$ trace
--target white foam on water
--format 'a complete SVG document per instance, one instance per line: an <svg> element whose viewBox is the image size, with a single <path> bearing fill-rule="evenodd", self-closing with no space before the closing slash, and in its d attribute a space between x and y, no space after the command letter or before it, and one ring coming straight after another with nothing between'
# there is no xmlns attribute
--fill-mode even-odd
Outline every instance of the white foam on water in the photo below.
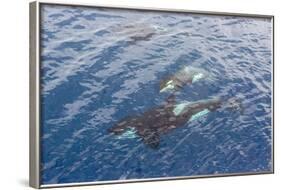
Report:
<svg viewBox="0 0 281 190"><path fill-rule="evenodd" d="M152 25L152 28L156 29L155 30L164 32L168 30L167 29L163 27L156 25Z"/></svg>
<svg viewBox="0 0 281 190"><path fill-rule="evenodd" d="M185 65L184 70L186 73L189 73L190 69L186 66Z"/></svg>
<svg viewBox="0 0 281 190"><path fill-rule="evenodd" d="M199 73L195 75L194 75L192 80L192 84L193 83L203 78L204 76L204 74L203 73Z"/></svg>
<svg viewBox="0 0 281 190"><path fill-rule="evenodd" d="M137 138L136 129L134 128L130 128L122 134L116 137L118 139L132 139Z"/></svg>

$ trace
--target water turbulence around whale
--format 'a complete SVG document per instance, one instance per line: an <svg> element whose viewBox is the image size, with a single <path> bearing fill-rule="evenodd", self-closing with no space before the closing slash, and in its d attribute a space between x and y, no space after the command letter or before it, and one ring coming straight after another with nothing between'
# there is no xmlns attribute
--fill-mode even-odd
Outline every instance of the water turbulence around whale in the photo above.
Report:
<svg viewBox="0 0 281 190"><path fill-rule="evenodd" d="M122 134L118 136L114 137L117 139L134 139L138 137L136 133L136 129L131 127L129 128L127 129L129 130L127 130Z"/></svg>
<svg viewBox="0 0 281 190"><path fill-rule="evenodd" d="M203 78L204 76L204 74L203 73L199 73L197 74L193 77L192 82L193 83Z"/></svg>

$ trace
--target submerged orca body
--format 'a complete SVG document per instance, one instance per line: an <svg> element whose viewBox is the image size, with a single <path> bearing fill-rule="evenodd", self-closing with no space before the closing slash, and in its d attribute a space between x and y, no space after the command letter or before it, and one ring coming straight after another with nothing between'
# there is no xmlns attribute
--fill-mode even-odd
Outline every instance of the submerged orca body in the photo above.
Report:
<svg viewBox="0 0 281 190"><path fill-rule="evenodd" d="M161 26L152 25L144 23L136 23L132 24L123 24L111 27L107 30L109 30L115 35L113 36L118 36L122 39L126 41L130 44L134 44L140 41L147 41L151 39L154 35L160 35L165 33L166 31L165 29L160 27Z"/></svg>
<svg viewBox="0 0 281 190"><path fill-rule="evenodd" d="M206 77L206 71L203 70L198 68L192 67L188 67L186 66L181 69L173 75L160 82L160 92L172 91L176 91L184 87L185 85L190 84L191 84Z"/></svg>
<svg viewBox="0 0 281 190"><path fill-rule="evenodd" d="M124 137L132 137L139 136L145 144L154 149L158 148L160 143L160 136L167 133L173 129L183 126L187 122L198 118L202 116L219 108L222 104L220 99L216 98L204 100L193 102L184 102L176 105L174 95L171 95L165 104L155 108L153 108L143 113L144 114L125 118L119 122L113 127L109 129L110 132L120 137L124 134Z"/></svg>

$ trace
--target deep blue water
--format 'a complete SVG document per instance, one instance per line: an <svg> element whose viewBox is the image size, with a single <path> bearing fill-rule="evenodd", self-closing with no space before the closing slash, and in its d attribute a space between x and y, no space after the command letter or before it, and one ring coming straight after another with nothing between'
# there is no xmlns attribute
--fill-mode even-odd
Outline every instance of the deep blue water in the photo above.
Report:
<svg viewBox="0 0 281 190"><path fill-rule="evenodd" d="M271 112L272 23L270 19L223 16L211 16L205 15L156 12L145 12L122 10L56 6L44 5L42 10L41 61L41 98L42 102L41 123L41 164L42 184L48 184L146 178L258 172L270 171L272 164L271 149L272 131ZM176 93L176 102L201 100L213 97L220 97L224 99L235 97L240 99L244 108L243 112L235 112L223 109L219 109L170 132L162 136L159 148L154 150L146 146L139 138L131 139L118 139L106 131L124 117L139 114L164 102L170 93L159 93L159 84L162 79L174 73L183 66L190 66L206 70L209 77L185 87Z"/></svg>

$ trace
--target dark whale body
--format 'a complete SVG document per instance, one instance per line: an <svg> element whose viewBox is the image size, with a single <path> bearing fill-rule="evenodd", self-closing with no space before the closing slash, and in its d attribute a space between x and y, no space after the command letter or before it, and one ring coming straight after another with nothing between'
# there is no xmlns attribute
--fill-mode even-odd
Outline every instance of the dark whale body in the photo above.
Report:
<svg viewBox="0 0 281 190"><path fill-rule="evenodd" d="M160 136L167 133L172 130L179 127L183 126L187 122L197 115L206 111L210 112L214 111L220 107L222 103L220 99L216 98L198 101L194 102L181 106L181 110L177 110L177 104L175 104L175 99L173 94L167 100L165 104L155 108L153 108L145 112L141 115L138 115L125 118L118 122L116 125L109 129L109 133L110 132L116 135L121 135L129 129L133 128L138 136L140 136L143 142L150 147L154 149L158 148L160 143Z"/></svg>
<svg viewBox="0 0 281 190"><path fill-rule="evenodd" d="M161 26L153 25L149 24L140 22L138 22L131 24L125 23L109 27L107 30L111 32L114 36L118 36L121 41L123 40L127 42L128 42L129 45L133 45L141 41L149 41L153 36L157 35L161 35L165 33L166 33L165 29L160 27Z"/></svg>

